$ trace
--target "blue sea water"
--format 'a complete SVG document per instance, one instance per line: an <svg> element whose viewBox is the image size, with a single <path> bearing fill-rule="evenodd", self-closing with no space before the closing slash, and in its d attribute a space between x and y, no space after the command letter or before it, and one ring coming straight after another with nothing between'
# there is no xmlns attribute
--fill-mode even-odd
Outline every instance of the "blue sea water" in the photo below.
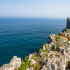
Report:
<svg viewBox="0 0 70 70"><path fill-rule="evenodd" d="M23 58L31 53L32 53L39 50L39 49L43 44L47 43L47 39L50 34L57 34L62 31L62 29L66 27L66 20L64 19L52 19L44 18L46 19L42 18L44 19L40 18L0 18L0 66L4 64L9 62L12 58L13 56L17 56L22 58L23 60Z"/></svg>

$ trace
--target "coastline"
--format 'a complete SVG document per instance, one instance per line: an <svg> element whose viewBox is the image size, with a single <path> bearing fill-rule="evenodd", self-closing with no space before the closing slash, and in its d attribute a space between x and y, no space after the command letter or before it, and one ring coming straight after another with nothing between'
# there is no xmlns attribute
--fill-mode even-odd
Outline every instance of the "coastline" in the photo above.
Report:
<svg viewBox="0 0 70 70"><path fill-rule="evenodd" d="M70 68L67 66L70 66L65 64L70 60L69 54L70 56L70 52L69 49L70 51L69 45L70 47L70 31L69 27L70 29L69 23L70 25L70 22L66 22L68 23L65 29L61 30L63 31L58 34L59 35L52 34L48 37L47 44L45 44L39 49L39 53L36 53L36 52L32 54L28 54L30 55L26 57L25 58L22 62L21 58L19 58L16 56L14 56L10 63L5 65L5 63L0 69L1 70L37 70L37 69L41 70L39 69L44 70L55 70L59 69L64 70ZM67 21L69 21L68 19ZM13 60L13 64L12 62Z"/></svg>

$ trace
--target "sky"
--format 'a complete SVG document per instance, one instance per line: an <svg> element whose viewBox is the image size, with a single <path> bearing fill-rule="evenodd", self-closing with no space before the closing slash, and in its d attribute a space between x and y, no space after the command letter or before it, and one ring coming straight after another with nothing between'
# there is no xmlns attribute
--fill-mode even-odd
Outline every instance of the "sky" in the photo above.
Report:
<svg viewBox="0 0 70 70"><path fill-rule="evenodd" d="M32 18L30 17L41 18L68 18L66 17L70 16L70 0L0 0L0 17L28 17Z"/></svg>

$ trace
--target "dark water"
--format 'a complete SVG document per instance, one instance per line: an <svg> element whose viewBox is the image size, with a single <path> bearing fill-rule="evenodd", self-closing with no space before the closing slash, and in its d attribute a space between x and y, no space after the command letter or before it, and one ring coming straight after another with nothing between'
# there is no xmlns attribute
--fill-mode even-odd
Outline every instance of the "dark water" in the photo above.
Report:
<svg viewBox="0 0 70 70"><path fill-rule="evenodd" d="M63 27L64 29L66 25L66 20L64 19L36 19L20 18L5 18L7 19L3 18L0 18L0 66L3 64L8 63L12 58L12 57L16 55L17 56L23 58L29 54L39 50L40 47L45 43L47 43L47 39L50 34L58 34L61 30L62 32Z"/></svg>

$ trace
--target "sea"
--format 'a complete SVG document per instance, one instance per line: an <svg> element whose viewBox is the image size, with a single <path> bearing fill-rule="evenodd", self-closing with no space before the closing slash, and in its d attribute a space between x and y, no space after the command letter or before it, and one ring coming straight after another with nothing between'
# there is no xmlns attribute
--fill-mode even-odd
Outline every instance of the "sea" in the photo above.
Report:
<svg viewBox="0 0 70 70"><path fill-rule="evenodd" d="M38 52L40 48L42 45L47 43L47 38L48 38L50 34L59 34L59 32L61 32L66 26L66 19L61 19L45 18L0 18L0 66L2 66L2 65L10 62L10 60L14 57L12 56L17 56L22 58L22 61L26 55L27 56L32 53L37 52Z"/></svg>

